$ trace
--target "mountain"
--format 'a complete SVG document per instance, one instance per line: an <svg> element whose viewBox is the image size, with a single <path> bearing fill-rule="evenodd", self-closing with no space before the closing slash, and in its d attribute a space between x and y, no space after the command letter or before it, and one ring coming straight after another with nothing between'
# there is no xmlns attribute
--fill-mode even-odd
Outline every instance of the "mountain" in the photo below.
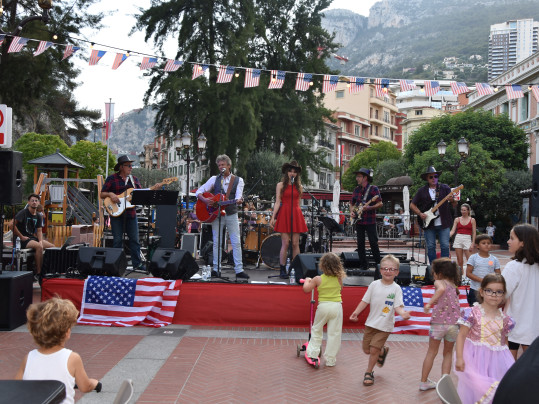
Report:
<svg viewBox="0 0 539 404"><path fill-rule="evenodd" d="M121 114L119 118L114 122L112 135L109 139L109 145L110 149L118 152L118 154L139 154L143 149L143 145L154 142L155 133L154 124L156 113L150 105L148 107L137 109Z"/></svg>

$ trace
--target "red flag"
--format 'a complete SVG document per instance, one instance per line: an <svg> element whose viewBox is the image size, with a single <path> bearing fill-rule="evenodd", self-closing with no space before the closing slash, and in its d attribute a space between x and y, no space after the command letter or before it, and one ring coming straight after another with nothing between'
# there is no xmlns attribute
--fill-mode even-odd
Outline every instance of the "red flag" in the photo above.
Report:
<svg viewBox="0 0 539 404"><path fill-rule="evenodd" d="M105 116L106 136L106 140L110 139L109 138L110 133L112 132L112 128L114 120L114 103L105 103Z"/></svg>

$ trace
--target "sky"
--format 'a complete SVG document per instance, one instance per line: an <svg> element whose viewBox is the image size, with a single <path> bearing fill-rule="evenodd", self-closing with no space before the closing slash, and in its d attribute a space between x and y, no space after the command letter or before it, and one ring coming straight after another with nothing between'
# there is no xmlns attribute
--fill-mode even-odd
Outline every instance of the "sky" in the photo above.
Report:
<svg viewBox="0 0 539 404"><path fill-rule="evenodd" d="M143 98L148 86L148 78L144 77L138 66L142 57L137 55L126 59L116 71L111 68L116 54L119 50L110 49L99 44L115 47L140 53L157 54L153 49L152 42L145 43L143 32L137 32L130 36L129 32L136 22L134 16L138 11L137 7L148 8L151 0L113 1L103 1L93 6L89 11L94 12L102 11L111 13L102 21L103 29L98 31L94 30L83 31L86 38L95 42L95 49L106 50L107 54L94 66L89 66L87 61L76 58L75 65L81 72L78 78L80 85L74 93L80 107L101 110L104 118L104 104L110 100L115 104L114 114L117 119L121 114L143 106ZM329 9L338 8L347 9L368 17L369 9L378 0L334 0ZM165 55L174 58L175 54L175 43L173 39L165 49ZM89 58L90 50L82 48L82 52Z"/></svg>

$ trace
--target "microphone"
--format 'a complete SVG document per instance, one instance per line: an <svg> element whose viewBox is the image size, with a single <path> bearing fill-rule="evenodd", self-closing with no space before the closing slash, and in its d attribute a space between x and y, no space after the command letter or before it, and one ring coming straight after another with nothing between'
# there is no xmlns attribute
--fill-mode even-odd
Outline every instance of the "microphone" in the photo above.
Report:
<svg viewBox="0 0 539 404"><path fill-rule="evenodd" d="M226 170L226 168L222 168L221 170L221 174L224 174Z"/></svg>
<svg viewBox="0 0 539 404"><path fill-rule="evenodd" d="M295 178L295 176L291 177L291 184L294 184Z"/></svg>

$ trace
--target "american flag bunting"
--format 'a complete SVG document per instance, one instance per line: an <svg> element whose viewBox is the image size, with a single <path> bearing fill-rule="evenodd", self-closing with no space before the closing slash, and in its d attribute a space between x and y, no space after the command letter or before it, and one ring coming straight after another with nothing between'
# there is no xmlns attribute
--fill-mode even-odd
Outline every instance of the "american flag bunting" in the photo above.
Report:
<svg viewBox="0 0 539 404"><path fill-rule="evenodd" d="M117 53L114 61L112 67L113 70L116 70L128 57L128 55L126 54L121 53Z"/></svg>
<svg viewBox="0 0 539 404"><path fill-rule="evenodd" d="M80 50L80 47L75 46L71 45L67 45L64 51L64 52L62 60L63 60L69 57L75 53L76 51Z"/></svg>
<svg viewBox="0 0 539 404"><path fill-rule="evenodd" d="M416 84L415 84L414 80L406 80L402 79L398 81L400 82L401 91L408 91L416 88Z"/></svg>
<svg viewBox="0 0 539 404"><path fill-rule="evenodd" d="M295 89L297 91L306 91L309 89L312 78L312 74L308 73L298 73L297 76L296 84Z"/></svg>
<svg viewBox="0 0 539 404"><path fill-rule="evenodd" d="M34 53L33 55L34 57L39 55L46 51L49 47L51 47L53 43L48 41L40 41L38 47Z"/></svg>
<svg viewBox="0 0 539 404"><path fill-rule="evenodd" d="M156 65L157 61L157 58L145 57L144 56L140 65L140 70L144 70L152 68Z"/></svg>
<svg viewBox="0 0 539 404"><path fill-rule="evenodd" d="M233 66L219 66L218 72L218 76L216 82L217 83L227 83L231 81L233 77L235 71L235 67Z"/></svg>
<svg viewBox="0 0 539 404"><path fill-rule="evenodd" d="M12 41L8 50L8 53L13 53L20 52L25 45L26 45L29 40L30 39L26 38L16 36L14 37L13 37Z"/></svg>
<svg viewBox="0 0 539 404"><path fill-rule="evenodd" d="M204 74L204 72L208 69L208 65L203 64L203 65L198 64L194 64L193 69L192 80L193 80L199 77Z"/></svg>
<svg viewBox="0 0 539 404"><path fill-rule="evenodd" d="M508 100L509 99L515 99L524 97L524 94L520 85L512 84L514 85L506 85L505 87Z"/></svg>
<svg viewBox="0 0 539 404"><path fill-rule="evenodd" d="M336 75L324 75L323 87L322 91L323 93L327 93L335 90L339 81L339 77Z"/></svg>
<svg viewBox="0 0 539 404"><path fill-rule="evenodd" d="M169 59L166 64L163 70L167 72L172 72L176 71L183 65L183 61Z"/></svg>
<svg viewBox="0 0 539 404"><path fill-rule="evenodd" d="M476 89L480 97L481 96L489 95L493 94L493 90L492 89L488 83L476 83Z"/></svg>
<svg viewBox="0 0 539 404"><path fill-rule="evenodd" d="M349 93L357 93L364 89L365 79L360 77L349 77Z"/></svg>
<svg viewBox="0 0 539 404"><path fill-rule="evenodd" d="M95 65L99 62L102 57L106 54L106 51L99 50L93 49L95 50L92 50L90 58L89 63L90 66Z"/></svg>
<svg viewBox="0 0 539 404"><path fill-rule="evenodd" d="M424 83L424 90L426 95L430 97L434 95L440 91L440 86L438 81L434 81L426 80Z"/></svg>
<svg viewBox="0 0 539 404"><path fill-rule="evenodd" d="M531 89L532 93L535 98L536 102L538 102L539 104L539 86L537 85L533 85Z"/></svg>
<svg viewBox="0 0 539 404"><path fill-rule="evenodd" d="M268 89L281 89L284 83L285 77L285 71L275 70L271 70L271 73L270 82L268 86Z"/></svg>
<svg viewBox="0 0 539 404"><path fill-rule="evenodd" d="M452 92L456 95L469 92L469 90L467 86L464 82L459 82L451 81L450 84Z"/></svg>
<svg viewBox="0 0 539 404"><path fill-rule="evenodd" d="M244 88L246 88L255 87L259 85L260 76L261 74L261 70L257 69L247 68L246 71L245 75Z"/></svg>
<svg viewBox="0 0 539 404"><path fill-rule="evenodd" d="M377 78L375 80L376 96L379 97L384 98L388 96L387 94L389 87L389 79Z"/></svg>

